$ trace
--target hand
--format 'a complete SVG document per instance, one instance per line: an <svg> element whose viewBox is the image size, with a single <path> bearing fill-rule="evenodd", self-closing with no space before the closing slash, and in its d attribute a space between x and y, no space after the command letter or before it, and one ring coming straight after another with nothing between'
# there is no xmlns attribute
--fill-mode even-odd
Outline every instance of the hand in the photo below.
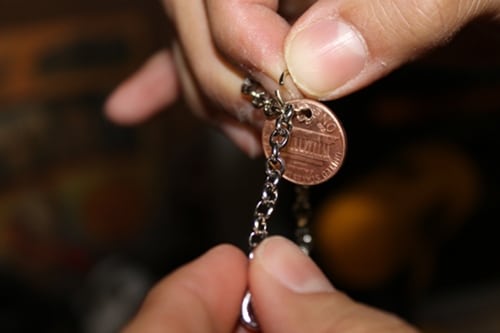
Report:
<svg viewBox="0 0 500 333"><path fill-rule="evenodd" d="M260 144L255 132L262 119L259 111L255 112L249 103L241 97L240 86L244 77L250 74L271 91L284 69L288 69L300 91L292 90L289 94L295 97L301 94L321 100L335 99L360 89L418 56L423 52L447 41L464 25L477 16L488 14L493 16L500 14L500 0L386 0L321 0L315 1L285 0L163 0L168 14L176 28L177 38L172 51L162 51L151 58L141 70L119 87L107 104L108 115L119 123L133 123L145 119L177 98L181 86L187 101L195 112L218 126L249 155L260 154Z"/></svg>
<svg viewBox="0 0 500 333"><path fill-rule="evenodd" d="M291 242L279 237L271 237L256 248L254 258L248 267L245 255L235 248L226 245L217 247L195 261L182 268L161 282L153 289L136 317L123 333L146 332L234 332L246 332L243 328L237 326L241 302L248 282L253 296L253 306L263 333L325 332L416 333L416 330L396 317L355 302L342 293L334 289L316 265Z"/></svg>
<svg viewBox="0 0 500 333"><path fill-rule="evenodd" d="M247 287L248 258L234 246L222 245L213 249L194 261L182 267L158 283L150 292L136 316L124 330L123 333L133 333L174 332L178 333L197 332L230 332L235 327L240 311L241 301Z"/></svg>

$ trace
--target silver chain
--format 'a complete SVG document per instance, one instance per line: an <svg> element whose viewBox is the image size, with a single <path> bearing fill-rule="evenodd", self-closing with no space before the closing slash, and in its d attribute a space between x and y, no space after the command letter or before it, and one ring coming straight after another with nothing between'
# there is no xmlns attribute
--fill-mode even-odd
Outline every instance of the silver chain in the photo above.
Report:
<svg viewBox="0 0 500 333"><path fill-rule="evenodd" d="M275 126L269 138L271 151L265 165L265 179L261 196L254 211L253 227L248 240L250 248L250 257L254 249L268 236L268 222L276 206L278 198L278 186L286 168L285 162L281 156L281 151L288 143L293 126L292 121L295 115L295 111L292 105L284 102L278 89L275 91L275 99L262 89L259 84L247 78L242 84L242 93L251 97L251 101L254 107L263 109L265 116L275 120ZM308 226L310 215L310 208L308 186L296 186L296 199L293 209L297 221L296 236L297 242L302 251L309 255L312 243L312 238ZM241 313L241 319L245 327L255 331L259 330L259 325L255 318L251 304L252 295L248 290L242 302ZM280 79L280 86L284 83L284 73Z"/></svg>
<svg viewBox="0 0 500 333"><path fill-rule="evenodd" d="M278 117L282 112L284 103L277 89L277 99L273 98L265 91L261 87L258 83L249 78L245 78L241 89L242 93L251 97L252 99L251 101L253 106L258 109L263 109L265 116L272 119ZM282 84L283 80L281 77L280 84Z"/></svg>
<svg viewBox="0 0 500 333"><path fill-rule="evenodd" d="M242 86L242 93L248 95L252 98L251 102L254 107L263 109L265 116L272 119L276 118L274 129L270 135L269 142L271 149L271 153L266 162L265 169L266 177L260 199L257 204L254 213L254 219L252 231L248 240L251 252L268 234L268 222L275 208L278 198L278 185L286 169L285 162L281 156L281 151L288 143L292 129L292 120L295 114L292 106L284 102L278 90L275 91L276 98L272 97L261 88L259 84L248 78L246 78ZM312 246L312 237L309 228L309 224L311 208L309 200L309 186L296 186L295 189L296 194L293 209L297 224L295 234L297 243L304 253L309 254ZM280 85L283 85L285 72L280 79Z"/></svg>
<svg viewBox="0 0 500 333"><path fill-rule="evenodd" d="M255 83L249 79L246 79L242 87L242 93L252 96L252 104L257 108L262 108L267 117L276 117L274 129L271 134L269 140L271 152L266 161L265 168L266 177L264 183L261 197L256 206L254 213L253 228L248 240L251 251L268 235L268 221L274 211L278 198L278 186L286 168L284 159L280 156L281 150L287 145L292 128L292 119L294 115L294 111L292 106L284 102L278 92L276 94L276 99L272 98Z"/></svg>

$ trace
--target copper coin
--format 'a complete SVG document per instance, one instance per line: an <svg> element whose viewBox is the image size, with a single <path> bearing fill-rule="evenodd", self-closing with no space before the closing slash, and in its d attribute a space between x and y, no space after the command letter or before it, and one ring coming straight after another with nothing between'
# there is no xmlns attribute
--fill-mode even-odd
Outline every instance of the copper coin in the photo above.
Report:
<svg viewBox="0 0 500 333"><path fill-rule="evenodd" d="M293 126L288 143L281 151L281 155L285 162L286 169L283 177L293 183L301 185L315 185L325 182L337 173L344 159L346 148L346 140L343 128L338 120L329 108L318 102L306 99L299 99L286 102L292 105L296 113L292 121ZM263 127L262 140L264 151L267 158L271 155L271 149L269 138L275 127L275 120L266 120Z"/></svg>

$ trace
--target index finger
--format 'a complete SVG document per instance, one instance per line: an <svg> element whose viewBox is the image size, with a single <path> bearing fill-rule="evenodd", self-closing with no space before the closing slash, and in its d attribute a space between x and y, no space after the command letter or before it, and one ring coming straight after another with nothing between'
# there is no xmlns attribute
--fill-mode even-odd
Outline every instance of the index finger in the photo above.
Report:
<svg viewBox="0 0 500 333"><path fill-rule="evenodd" d="M286 20L277 13L279 5L278 0L206 0L209 21L214 41L220 51L235 64L245 69L268 90L274 90L280 76L286 69L284 58L284 42L290 26ZM289 98L301 96L297 89L287 86L290 94Z"/></svg>
<svg viewBox="0 0 500 333"><path fill-rule="evenodd" d="M247 279L247 259L243 252L232 246L222 245L213 249L191 263L181 268L160 282L149 294L139 312L123 333L158 332L207 332L232 332L238 323L240 303L246 289Z"/></svg>

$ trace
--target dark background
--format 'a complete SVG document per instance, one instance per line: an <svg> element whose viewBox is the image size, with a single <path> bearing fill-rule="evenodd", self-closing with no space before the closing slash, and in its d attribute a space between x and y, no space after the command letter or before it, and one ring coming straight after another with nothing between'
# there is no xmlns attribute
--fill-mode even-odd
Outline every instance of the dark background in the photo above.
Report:
<svg viewBox="0 0 500 333"><path fill-rule="evenodd" d="M218 132L193 117L182 101L144 124L131 127L116 127L103 117L102 105L107 95L152 53L168 44L171 33L159 2L151 0L61 1L0 1L0 332L115 332L133 314L148 288L162 276L216 244L228 241L245 250L253 211L264 178L263 159L249 160ZM500 246L498 242L500 162L497 157L500 144L500 28L484 18L470 25L449 45L405 67L372 86L330 105L344 124L349 144L347 159L341 171L331 182L312 188L316 248L313 255L338 288L345 290L357 299L398 313L430 332L500 332ZM293 187L283 183L278 210L271 221L272 234L293 234Z"/></svg>

